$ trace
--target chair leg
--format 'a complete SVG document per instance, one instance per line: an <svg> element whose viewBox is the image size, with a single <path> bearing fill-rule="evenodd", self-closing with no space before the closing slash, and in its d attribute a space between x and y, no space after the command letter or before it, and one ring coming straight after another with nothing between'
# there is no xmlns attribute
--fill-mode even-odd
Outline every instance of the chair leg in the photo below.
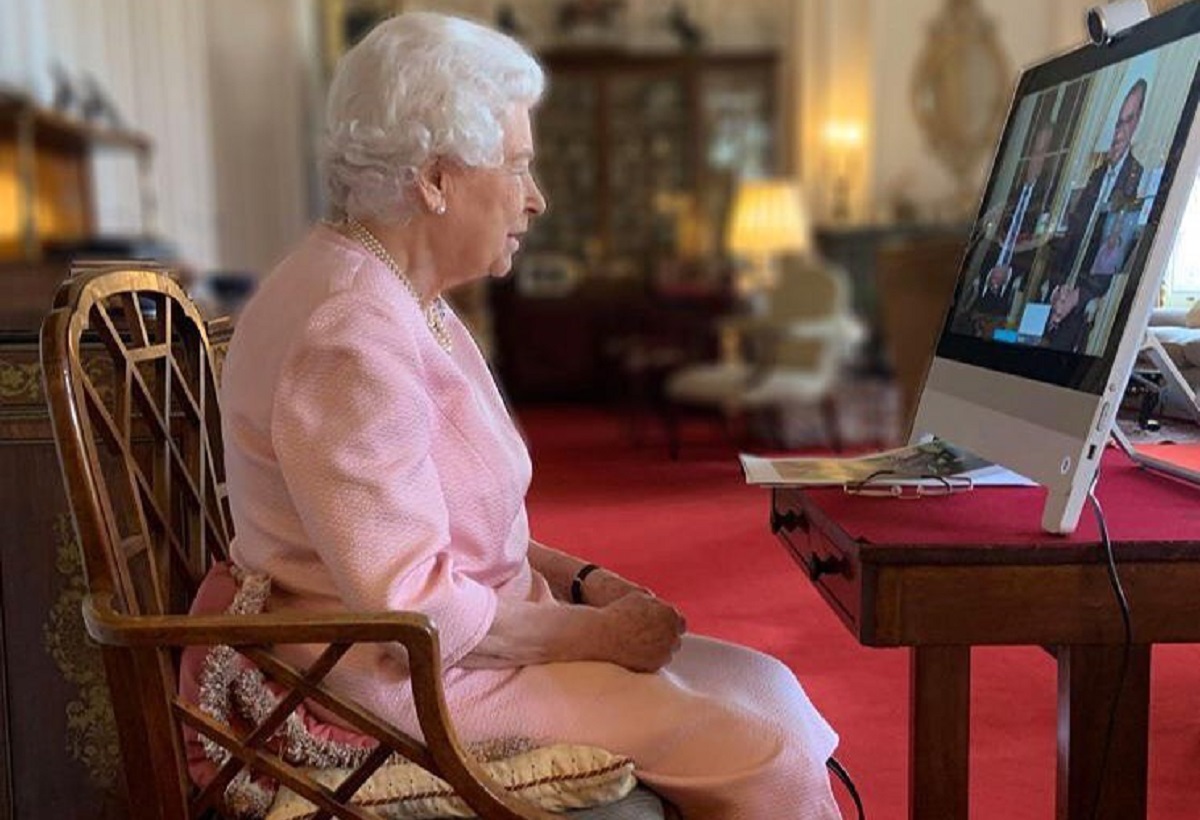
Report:
<svg viewBox="0 0 1200 820"><path fill-rule="evenodd" d="M838 408L835 398L831 394L825 396L821 401L821 411L826 432L831 446L835 452L843 451L843 445Z"/></svg>
<svg viewBox="0 0 1200 820"><path fill-rule="evenodd" d="M669 456L672 461L678 461L680 452L681 421L679 409L673 404L667 403L663 413Z"/></svg>
<svg viewBox="0 0 1200 820"><path fill-rule="evenodd" d="M767 410L766 422L768 429L772 446L779 450L786 450L789 446L789 440L786 429L788 415L783 405L775 405Z"/></svg>
<svg viewBox="0 0 1200 820"><path fill-rule="evenodd" d="M749 449L751 441L750 429L751 425L746 411L740 409L731 411L721 411L721 419L726 436L736 449L743 451Z"/></svg>

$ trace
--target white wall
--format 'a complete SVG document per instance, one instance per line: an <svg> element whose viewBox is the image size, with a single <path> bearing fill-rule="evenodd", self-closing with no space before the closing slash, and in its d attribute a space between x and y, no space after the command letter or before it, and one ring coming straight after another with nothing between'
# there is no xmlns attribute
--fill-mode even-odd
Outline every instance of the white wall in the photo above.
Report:
<svg viewBox="0 0 1200 820"><path fill-rule="evenodd" d="M318 44L314 0L0 0L0 81L48 92L45 63L58 57L71 71L90 70L108 91L130 126L148 132L156 144L155 183L161 232L179 245L186 260L201 269L266 270L304 230L313 212L311 137L319 114L311 58ZM706 26L713 47L732 49L791 44L790 74L784 84L798 102L787 126L793 140L788 162L808 183L819 214L828 214L832 160L822 144L822 128L831 119L858 119L868 125L867 141L854 169L859 183L852 193L854 216L868 222L885 210L886 193L897 180L910 180L912 199L930 208L952 191L952 180L927 150L909 107L909 83L928 23L947 0L686 0L687 8ZM996 22L999 37L1014 69L1082 40L1084 0L978 0ZM409 0L408 5L451 8L491 19L499 0ZM548 0L516 0L519 15L543 37L552 22ZM660 0L629 0L626 13L634 24L658 21L667 5ZM638 35L640 45L669 44L660 31Z"/></svg>
<svg viewBox="0 0 1200 820"><path fill-rule="evenodd" d="M155 145L152 186L156 205L152 228L176 244L184 261L200 270L214 265L216 258L213 187L213 161L209 131L208 76L204 48L206 33L203 5L189 0L18 0L30 15L40 10L47 35L46 60L58 60L73 77L91 73L108 94L128 127L147 133ZM127 189L105 188L97 193L125 197ZM124 214L126 203L101 203L101 210L112 206ZM43 77L49 65L34 66ZM34 18L30 30L37 30L39 24Z"/></svg>
<svg viewBox="0 0 1200 820"><path fill-rule="evenodd" d="M792 30L793 61L801 92L797 98L797 123L793 165L800 170L819 218L829 219L836 162L822 134L827 121L857 121L866 127L866 139L860 153L850 161L854 183L850 194L852 222L875 222L886 216L891 192L899 188L927 214L934 214L954 192L954 180L927 148L911 107L911 82L929 25L949 0L795 0L798 4ZM1095 0L977 0L982 11L995 22L997 38L1010 64L1014 80L1018 69L1083 41L1083 13ZM979 166L981 180L989 156Z"/></svg>
<svg viewBox="0 0 1200 820"><path fill-rule="evenodd" d="M42 102L50 102L50 89L47 60L47 39L45 14L42 0L0 0L0 85L20 89Z"/></svg>
<svg viewBox="0 0 1200 820"><path fill-rule="evenodd" d="M816 0L796 5L791 27L790 68L793 72L793 158L790 165L804 181L808 200L819 221L827 221L833 213L836 177L843 172L860 181L847 192L850 215L855 217L869 210L869 186L862 183L874 174L870 135L873 112L875 59L872 53L871 0ZM835 155L826 142L825 129L830 122L862 124L866 130L866 147L855 155Z"/></svg>
<svg viewBox="0 0 1200 820"><path fill-rule="evenodd" d="M873 120L876 125L871 160L874 169L868 181L870 199L875 205L875 216L885 211L891 191L902 186L914 202L933 212L954 190L954 179L928 149L911 109L911 80L929 26L945 5L945 0L906 0L902 3L875 0L872 19L873 39ZM1014 83L1019 70L1083 40L1083 10L1093 3L1076 3L1071 0L978 0L979 8L994 22L996 35L1008 60ZM983 157L976 173L981 185L991 156Z"/></svg>
<svg viewBox="0 0 1200 820"><path fill-rule="evenodd" d="M305 0L207 0L202 4L206 18L214 182L219 261L223 269L264 274L305 231L310 221L310 184L313 170L311 112L310 55L316 47L313 6Z"/></svg>
<svg viewBox="0 0 1200 820"><path fill-rule="evenodd" d="M49 103L51 63L60 62L72 77L93 76L112 100L127 127L146 133L154 143L151 228L178 247L182 261L201 272L217 269L263 272L305 230L311 212L310 95L309 55L316 46L312 3L299 0L0 0L0 82L21 88ZM125 227L137 219L136 190L117 166L108 165L97 188L101 221Z"/></svg>

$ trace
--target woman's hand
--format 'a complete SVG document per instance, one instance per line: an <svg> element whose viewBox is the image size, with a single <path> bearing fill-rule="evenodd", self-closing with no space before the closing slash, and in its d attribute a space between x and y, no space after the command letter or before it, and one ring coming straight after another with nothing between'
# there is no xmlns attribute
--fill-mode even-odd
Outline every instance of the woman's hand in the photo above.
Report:
<svg viewBox="0 0 1200 820"><path fill-rule="evenodd" d="M666 665L679 648L687 624L681 614L673 607L643 591L632 591L602 607L564 605L558 602L527 603L500 599L491 629L479 644L458 663L465 668L509 668L541 663L577 661L598 661L614 663L636 672L654 672Z"/></svg>
<svg viewBox="0 0 1200 820"><path fill-rule="evenodd" d="M605 632L601 646L606 656L602 658L637 672L654 672L666 666L680 647L682 637L686 630L686 621L679 611L645 591L634 591L620 597L600 609L605 621Z"/></svg>
<svg viewBox="0 0 1200 820"><path fill-rule="evenodd" d="M587 575L582 584L582 596L584 604L596 607L604 607L628 595L638 593L646 595L653 595L649 590L628 580L612 571L602 567Z"/></svg>

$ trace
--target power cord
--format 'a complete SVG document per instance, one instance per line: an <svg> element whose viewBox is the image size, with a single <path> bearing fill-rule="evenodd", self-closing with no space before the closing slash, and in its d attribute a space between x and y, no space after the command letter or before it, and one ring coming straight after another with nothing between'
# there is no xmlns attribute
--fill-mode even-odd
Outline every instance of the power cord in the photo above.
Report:
<svg viewBox="0 0 1200 820"><path fill-rule="evenodd" d="M862 801L854 783L848 772L836 758L831 756L827 761L827 768L842 782L850 796L855 806L857 814L858 820L865 820L865 813Z"/></svg>
<svg viewBox="0 0 1200 820"><path fill-rule="evenodd" d="M1114 735L1117 712L1127 673L1133 640L1130 608L1118 574L1114 553L1101 506L1095 494L1095 486L1099 476L1098 470L1088 495L1097 523L1105 553L1108 576L1120 609L1124 632L1124 639L1121 663L1117 684L1110 709L1091 811L1092 820L1098 816L1101 793L1104 782Z"/></svg>

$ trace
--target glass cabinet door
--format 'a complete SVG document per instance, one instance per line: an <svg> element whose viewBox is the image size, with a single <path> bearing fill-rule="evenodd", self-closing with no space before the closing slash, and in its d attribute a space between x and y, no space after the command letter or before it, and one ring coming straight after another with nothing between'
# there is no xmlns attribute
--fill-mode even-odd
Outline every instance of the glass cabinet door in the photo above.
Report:
<svg viewBox="0 0 1200 820"><path fill-rule="evenodd" d="M547 215L537 222L526 246L529 250L564 254L582 262L587 269L616 276L649 274L661 259L717 261L723 251L723 227L738 177L776 172L775 75L777 62L772 54L726 56L582 54L575 53L550 56L548 96L535 114L539 179L550 203Z"/></svg>
<svg viewBox="0 0 1200 820"><path fill-rule="evenodd" d="M527 249L531 251L551 251L582 259L588 254L599 230L600 190L599 78L593 73L563 73L552 76L547 95L535 116L537 158L535 165L537 177L549 204L547 211L530 234Z"/></svg>
<svg viewBox="0 0 1200 820"><path fill-rule="evenodd" d="M605 218L607 254L616 265L639 268L647 256L671 243L673 225L664 213L670 199L694 190L696 182L693 159L695 138L685 76L678 73L636 72L612 77L609 82L606 184L609 193Z"/></svg>
<svg viewBox="0 0 1200 820"><path fill-rule="evenodd" d="M702 174L698 195L700 211L706 221L714 227L714 250L724 250L724 230L738 179L742 177L768 176L777 172L776 123L774 105L774 71L772 66L736 66L705 69L700 84L700 110L703 143Z"/></svg>

